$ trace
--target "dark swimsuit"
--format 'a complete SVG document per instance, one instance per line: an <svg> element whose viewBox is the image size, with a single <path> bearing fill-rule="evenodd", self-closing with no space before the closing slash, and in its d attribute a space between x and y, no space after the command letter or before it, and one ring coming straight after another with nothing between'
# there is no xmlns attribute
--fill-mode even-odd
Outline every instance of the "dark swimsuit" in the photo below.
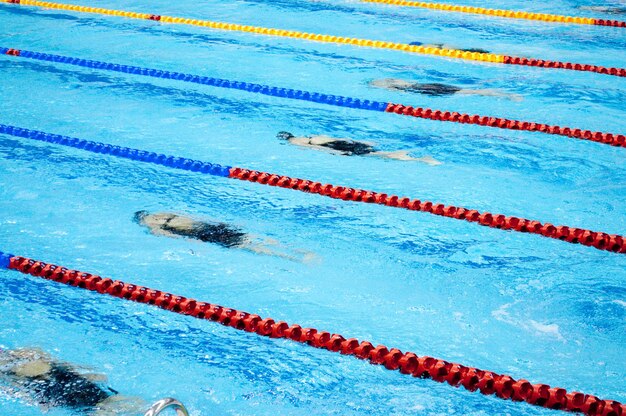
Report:
<svg viewBox="0 0 626 416"><path fill-rule="evenodd" d="M600 11L598 12L603 13L617 15L626 14L626 8L618 7L613 7L615 8L610 8L606 10Z"/></svg>
<svg viewBox="0 0 626 416"><path fill-rule="evenodd" d="M406 91L413 92L426 95L435 96L442 96L455 94L461 90L461 88L455 86L444 84L436 83L432 83L424 84L416 83L406 89Z"/></svg>
<svg viewBox="0 0 626 416"><path fill-rule="evenodd" d="M334 150L342 152L343 155L365 155L374 152L374 148L367 144L352 141L348 141L336 140L337 141L332 141L322 144L318 144L318 146L326 147Z"/></svg>
<svg viewBox="0 0 626 416"><path fill-rule="evenodd" d="M169 226L169 222L176 216L171 216L161 227L161 229L182 236L197 239L204 242L214 243L222 246L228 248L242 245L245 240L246 234L223 223L212 223L195 222L191 229L187 230L183 230Z"/></svg>
<svg viewBox="0 0 626 416"><path fill-rule="evenodd" d="M475 53L482 53L486 54L487 53L491 53L488 51L483 49L477 48L470 48L468 49L460 49L461 51Z"/></svg>
<svg viewBox="0 0 626 416"><path fill-rule="evenodd" d="M104 389L97 384L72 370L65 365L52 362L50 371L41 376L33 377L24 377L23 386L32 392L35 399L41 404L56 407L62 407L71 408L76 410L94 408L104 400L118 393L111 389Z"/></svg>

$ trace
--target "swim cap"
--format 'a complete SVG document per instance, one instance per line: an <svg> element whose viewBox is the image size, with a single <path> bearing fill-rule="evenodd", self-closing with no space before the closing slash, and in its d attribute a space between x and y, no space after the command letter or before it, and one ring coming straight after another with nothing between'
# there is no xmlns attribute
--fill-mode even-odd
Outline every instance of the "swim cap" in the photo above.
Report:
<svg viewBox="0 0 626 416"><path fill-rule="evenodd" d="M139 223L149 214L148 211L142 210L135 212L134 216L133 218L135 222Z"/></svg>
<svg viewBox="0 0 626 416"><path fill-rule="evenodd" d="M277 135L276 137L279 139L286 140L288 140L296 136L288 132L284 131L280 131Z"/></svg>

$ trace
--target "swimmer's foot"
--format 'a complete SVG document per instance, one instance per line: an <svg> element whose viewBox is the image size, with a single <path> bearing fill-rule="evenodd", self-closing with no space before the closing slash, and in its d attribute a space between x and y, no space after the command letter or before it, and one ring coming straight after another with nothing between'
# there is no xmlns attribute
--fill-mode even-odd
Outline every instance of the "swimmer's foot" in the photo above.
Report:
<svg viewBox="0 0 626 416"><path fill-rule="evenodd" d="M444 163L437 160L430 156L426 156L419 158L415 159L415 160L426 164L432 166L436 166L441 165Z"/></svg>
<svg viewBox="0 0 626 416"><path fill-rule="evenodd" d="M293 251L301 255L302 255L301 260L300 262L304 264L311 264L313 263L317 264L321 263L321 258L315 253L310 251L299 249L297 249Z"/></svg>

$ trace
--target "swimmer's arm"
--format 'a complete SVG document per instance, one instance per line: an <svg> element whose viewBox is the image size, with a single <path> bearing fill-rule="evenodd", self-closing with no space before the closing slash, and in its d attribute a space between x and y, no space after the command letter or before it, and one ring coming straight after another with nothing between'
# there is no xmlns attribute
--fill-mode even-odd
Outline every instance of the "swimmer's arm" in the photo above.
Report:
<svg viewBox="0 0 626 416"><path fill-rule="evenodd" d="M332 154L340 155L345 153L314 143L309 142L313 140L309 138L296 138L294 139L289 139L290 143L304 147L312 148L321 151ZM330 141L334 141L334 139ZM328 142L323 142L326 143Z"/></svg>
<svg viewBox="0 0 626 416"><path fill-rule="evenodd" d="M190 218L181 216L177 216L168 222L168 226L173 229L180 230L188 231L192 230L195 226L200 224L198 222Z"/></svg>
<svg viewBox="0 0 626 416"><path fill-rule="evenodd" d="M292 144L302 146L310 146L309 142L309 138L305 137L294 137L287 140Z"/></svg>
<svg viewBox="0 0 626 416"><path fill-rule="evenodd" d="M323 145L331 142L338 141L345 141L345 139L342 139L334 138L324 135L315 135L306 140L312 145Z"/></svg>
<svg viewBox="0 0 626 416"><path fill-rule="evenodd" d="M16 366L13 371L16 375L24 377L34 377L41 376L47 373L52 369L53 361L46 353L46 358L40 358L23 363ZM88 369L87 367L77 366L60 361L54 361L55 366L66 369L68 371L74 372L91 381L98 382L106 382L107 380L106 376L102 374L98 374L86 371L93 371L93 369Z"/></svg>
<svg viewBox="0 0 626 416"><path fill-rule="evenodd" d="M180 236L176 234L166 230L164 230L160 228L153 228L155 229L150 229L150 233L153 235L158 236L162 236L175 238Z"/></svg>

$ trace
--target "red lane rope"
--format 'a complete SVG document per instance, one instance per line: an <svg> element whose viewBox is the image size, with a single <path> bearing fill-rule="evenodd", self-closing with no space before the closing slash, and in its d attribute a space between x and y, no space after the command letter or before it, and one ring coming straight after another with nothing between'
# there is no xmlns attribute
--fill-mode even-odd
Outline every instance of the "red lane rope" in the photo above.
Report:
<svg viewBox="0 0 626 416"><path fill-rule="evenodd" d="M583 140L587 140L622 147L626 147L626 135L590 131L575 128L555 126L546 124L508 119L504 118L475 115L463 114L456 112L434 110L427 108L406 106L401 104L389 103L385 111L391 113L416 117L426 119L478 125L513 130L519 130L566 136Z"/></svg>
<svg viewBox="0 0 626 416"><path fill-rule="evenodd" d="M280 88L238 81L211 78L188 74L122 65L107 62L87 60L71 57L0 47L0 53L21 58L33 59L117 72L130 73L137 75L178 80L185 82L190 82L224 88L231 88L283 98L310 101L328 105L386 112L439 121L445 121L514 130L520 130L565 136L585 140L621 147L626 147L626 135L607 133L574 128L554 126L540 123L507 119L497 117L463 114L456 112L436 110L428 108L406 106L399 104L379 102L291 89Z"/></svg>
<svg viewBox="0 0 626 416"><path fill-rule="evenodd" d="M494 394L501 399L526 402L533 405L599 416L626 416L626 406L616 401L605 400L579 392L571 392L544 384L532 384L525 380L516 380L510 376L473 368L427 356L422 356L381 345L375 347L372 343L325 332L286 323L246 312L184 297L79 271L22 257L11 256L8 268L38 277L139 303L150 304L172 312L218 322L223 325L273 338L283 338L346 355L351 355L402 373L443 383L488 395Z"/></svg>
<svg viewBox="0 0 626 416"><path fill-rule="evenodd" d="M572 243L577 243L603 250L620 253L626 253L626 238L620 235L611 235L584 229L565 226L558 226L533 220L470 210L462 207L450 206L428 201L413 200L403 197L370 191L350 188L268 173L233 167L230 171L229 177L252 182L296 190L348 201L372 203L411 210L425 212L454 219L463 220L494 228L535 234Z"/></svg>
<svg viewBox="0 0 626 416"><path fill-rule="evenodd" d="M567 62L545 60L532 58L528 58L509 56L504 56L503 64L505 64L540 67L545 68L557 68L580 71L599 73L622 77L626 77L626 69L624 68L606 67L588 64L583 64Z"/></svg>
<svg viewBox="0 0 626 416"><path fill-rule="evenodd" d="M606 26L619 27L626 28L626 21L611 20L603 19L594 19L594 25Z"/></svg>
<svg viewBox="0 0 626 416"><path fill-rule="evenodd" d="M0 3L11 3L43 8L122 17L136 19L144 19L158 21L162 23L180 24L211 28L218 30L224 30L312 41L332 43L340 45L356 45L367 47L406 51L410 53L414 53L483 62L510 64L514 62L506 62L505 58L519 59L515 57L490 53L481 53L408 44L337 36L304 32L253 26L197 19L133 12L59 3L30 0L0 0ZM626 76L626 68L606 68L594 65L557 62L544 65L538 63L543 62L550 62L538 59L530 59L531 66L541 66L549 68L561 68L573 70L594 72L622 77ZM594 23L590 18L588 23ZM525 58L518 58L525 61Z"/></svg>
<svg viewBox="0 0 626 416"><path fill-rule="evenodd" d="M577 243L603 250L626 254L626 239L619 235L611 235L601 232L542 223L538 221L471 210L461 207L451 206L369 191L350 188L279 175L194 160L95 142L33 130L24 129L14 126L0 124L0 133L33 140L61 145L103 155L108 155L144 163L150 163L188 171L255 182L272 186L276 186L348 201L371 203L418 211L476 223L494 228L531 233L572 243Z"/></svg>

